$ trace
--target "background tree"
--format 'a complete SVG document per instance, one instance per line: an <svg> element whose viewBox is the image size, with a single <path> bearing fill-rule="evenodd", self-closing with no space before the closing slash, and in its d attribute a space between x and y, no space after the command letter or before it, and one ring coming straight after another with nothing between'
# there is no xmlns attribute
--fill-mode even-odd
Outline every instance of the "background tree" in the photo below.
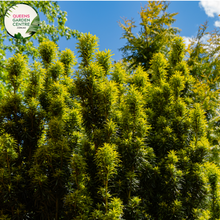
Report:
<svg viewBox="0 0 220 220"><path fill-rule="evenodd" d="M212 159L216 160L216 163L218 163L219 146L219 70L219 31L217 30L210 32L207 31L208 25L207 21L205 24L201 25L198 31L197 37L192 40L187 49L188 55L187 63L188 63L191 75L195 77L195 83L194 88L192 92L192 97L196 103L200 103L202 107L205 111L209 129L208 128L207 136L212 146ZM205 37L209 40L204 41Z"/></svg>
<svg viewBox="0 0 220 220"><path fill-rule="evenodd" d="M126 45L120 49L123 53L124 61L129 62L129 68L135 68L139 65L142 65L145 70L148 70L150 66L150 61L152 58L154 53L163 52L161 53L167 54L171 41L175 35L179 30L176 28L171 27L172 23L175 21L174 17L177 13L170 14L166 12L168 5L165 1L149 1L147 5L141 8L140 15L141 21L139 25L140 30L136 37L132 31L132 28L136 28L135 23L133 20L124 19L124 24L118 22L124 31L122 38L127 40Z"/></svg>

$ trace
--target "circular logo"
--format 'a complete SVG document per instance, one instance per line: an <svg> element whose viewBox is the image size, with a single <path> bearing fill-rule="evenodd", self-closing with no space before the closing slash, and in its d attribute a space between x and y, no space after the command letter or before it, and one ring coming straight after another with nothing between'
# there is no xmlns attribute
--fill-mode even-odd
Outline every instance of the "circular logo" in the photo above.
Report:
<svg viewBox="0 0 220 220"><path fill-rule="evenodd" d="M7 31L12 37L19 39L31 37L34 33L36 33L39 27L40 20L37 11L29 5L25 4L16 4L9 8L6 12L4 19L4 24Z"/></svg>

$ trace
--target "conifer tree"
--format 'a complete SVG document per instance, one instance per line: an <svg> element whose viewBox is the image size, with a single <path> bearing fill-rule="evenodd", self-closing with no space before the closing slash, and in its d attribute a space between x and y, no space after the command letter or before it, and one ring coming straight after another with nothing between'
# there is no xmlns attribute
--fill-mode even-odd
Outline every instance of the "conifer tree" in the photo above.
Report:
<svg viewBox="0 0 220 220"><path fill-rule="evenodd" d="M207 182L202 171L203 165L208 159L209 144L206 138L206 133L204 113L199 105L194 106L186 90L186 86L193 83L193 78L189 76L186 64L183 60L184 54L184 45L180 37L174 39L168 61L162 53L155 54L151 62L152 80L152 85L147 100L147 108L148 121L151 127L147 142L148 146L154 150L155 158L154 171L146 168L142 180L142 184L146 186L148 190L142 193L146 199L146 205L148 212L152 219L198 219L198 212L202 216L208 214L205 212L207 189L206 191Z"/></svg>
<svg viewBox="0 0 220 220"><path fill-rule="evenodd" d="M129 77L126 77L127 86L125 87L120 82L120 78L124 76L121 64L116 64L112 77L118 83L118 87L123 89L122 91L126 89L127 91L123 93L118 101L118 109L115 116L118 128L117 135L115 142L118 147L118 151L121 156L122 166L119 170L118 176L115 180L115 193L117 193L123 201L124 207L124 219L144 219L146 212L143 207L140 196L143 189L140 186L140 180L143 168L154 158L152 150L146 145L145 141L149 128L144 111L144 107L146 104L144 101L143 96L149 88L150 84L148 81L147 73L143 71L143 67L138 67L134 74Z"/></svg>
<svg viewBox="0 0 220 220"><path fill-rule="evenodd" d="M26 215L25 210L29 208L25 205L25 200L30 199L29 204L31 204L31 193L25 190L30 181L25 170L31 167L29 159L31 152L36 146L36 136L33 137L33 127L29 124L30 120L26 121L24 119L26 118L31 119L34 108L35 107L33 102L28 104L29 110L25 112L24 103L24 98L21 93L24 86L22 78L27 76L27 65L24 58L19 54L9 59L7 64L8 80L11 84L12 90L5 94L2 100L0 109L1 115L1 152L4 152L1 158L1 194L2 198L6 198L1 202L1 215L21 219ZM35 125L35 129L36 133L41 130L37 120L35 122L32 117L32 123L37 123L39 126ZM32 143L32 147L27 143L31 141ZM7 166L4 165L7 160ZM27 117L29 113L31 117ZM22 150L24 145L24 151Z"/></svg>
<svg viewBox="0 0 220 220"><path fill-rule="evenodd" d="M69 166L69 162L74 148L78 140L80 127L79 107L75 101L71 99L68 90L72 82L68 75L72 71L71 68L74 63L74 57L71 51L65 50L60 56L60 61L56 59L56 47L54 43L46 41L40 45L39 51L41 53L43 65L37 62L33 64L32 69L28 69L24 57L19 54L9 59L7 67L8 75L8 79L13 89L4 95L1 104L1 152L5 152L1 158L1 196L6 198L1 203L1 217L6 216L15 219L60 219L64 214L63 203L63 198L68 192L69 175L70 171Z"/></svg>
<svg viewBox="0 0 220 220"><path fill-rule="evenodd" d="M124 62L118 62L113 65L110 50L98 51L98 38L89 33L80 35L76 46L80 60L77 71L72 68L77 63L73 52L68 49L61 52L53 41L43 39L38 48L40 59L29 66L24 55L18 53L7 60L5 80L9 83L8 91L4 90L0 105L0 197L0 219L40 219L113 220L121 219L142 220L187 219L212 220L219 219L220 196L219 185L220 177L218 143L218 117L217 100L210 100L218 94L217 60L212 56L213 62L209 64L208 52L202 44L188 48L189 56L188 61L182 37L172 35L176 33L173 28L168 29L161 27L164 21L169 27L173 21L173 16L165 13L167 6L163 3L150 2L146 10L142 8L141 14L145 30L158 31L155 35L151 33L148 57L142 62L137 61L138 53ZM207 75L200 75L210 70L215 84L208 82ZM209 92L213 92L212 97L205 93L204 88L209 88ZM172 39L168 44L162 33ZM146 23L150 18L152 23L149 28ZM199 91L199 82L204 86L203 90ZM152 26L157 21L160 26ZM160 11L164 12L160 20ZM158 39L157 44L152 36ZM127 68L131 63L132 69Z"/></svg>
<svg viewBox="0 0 220 220"><path fill-rule="evenodd" d="M124 19L124 24L118 22L124 31L122 38L127 40L126 45L120 49L123 53L124 60L129 63L129 67L134 69L139 65L143 66L144 70L148 70L150 66L150 61L155 53L161 52L167 55L171 41L175 35L179 30L176 28L171 27L172 23L175 21L174 16L178 13L173 13L171 14L166 12L168 5L165 1L149 1L147 5L141 8L140 15L141 20L140 25L141 31L135 36L132 29L136 28L134 20Z"/></svg>
<svg viewBox="0 0 220 220"><path fill-rule="evenodd" d="M192 97L195 102L200 103L206 114L206 119L208 123L208 129L207 136L212 147L212 159L216 160L216 163L218 163L219 146L219 108L218 110L219 102L219 76L218 72L219 66L219 52L218 29L211 32L207 32L208 25L207 22L205 24L200 26L196 38L193 39L188 47L188 58L187 62L189 66L190 72L195 78L195 83L194 88L192 92ZM204 38L209 39L204 43Z"/></svg>
<svg viewBox="0 0 220 220"><path fill-rule="evenodd" d="M110 198L111 196L109 187L111 183L112 176L116 173L119 160L118 152L113 144L112 139L114 139L115 125L112 119L113 117L117 94L117 88L114 82L108 81L107 76L111 68L111 51L98 51L98 38L89 34L84 34L79 38L79 42L76 47L79 51L80 56L82 59L77 72L77 77L75 81L77 95L81 104L82 110L82 114L83 126L85 130L85 135L82 147L82 155L87 165L87 170L90 180L88 184L88 191L90 192L93 203L92 219L118 219L122 213L122 208L121 199L114 197Z"/></svg>

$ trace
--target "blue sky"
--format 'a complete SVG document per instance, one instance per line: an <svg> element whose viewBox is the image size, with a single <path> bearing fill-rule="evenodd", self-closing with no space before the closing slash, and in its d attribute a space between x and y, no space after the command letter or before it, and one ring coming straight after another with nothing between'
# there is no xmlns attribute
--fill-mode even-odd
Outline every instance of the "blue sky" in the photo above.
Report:
<svg viewBox="0 0 220 220"><path fill-rule="evenodd" d="M129 19L133 18L137 25L137 27L140 21L140 17L138 13L141 9L141 7L146 5L148 1L58 1L61 10L67 12L67 19L66 26L72 29L75 29L81 32L86 33L90 32L91 34L96 35L99 39L99 49L103 50L107 49L111 50L114 55L112 58L116 61L122 58L122 52L118 50L125 45L126 41L127 40L121 39L123 32L117 21L122 21L122 17ZM176 22L171 26L181 28L180 36L184 37L186 45L188 44L190 39L191 38L196 36L199 26L203 24L207 21L209 26L208 31L211 31L215 28L219 29L220 27L220 6L219 0L202 0L198 1L170 1L168 9L168 13L179 13L175 16ZM76 46L77 39L66 40L63 36L58 43L61 50L65 50L65 48L72 49L77 56ZM40 12L40 19L44 21L45 16ZM12 55L7 51L7 58Z"/></svg>
<svg viewBox="0 0 220 220"><path fill-rule="evenodd" d="M122 58L122 53L118 50L127 42L123 39L120 39L123 32L117 22L122 21L122 17L125 17L129 19L134 18L134 19L138 25L140 18L138 13L142 6L146 5L148 1L57 1L62 11L66 11L68 15L66 25L72 29L76 29L81 32L89 32L99 38L99 49L102 50L109 49L114 53L113 59L117 61ZM208 31L211 31L215 28L220 28L220 20L218 14L220 14L220 4L217 0L202 1L171 1L167 11L170 13L178 12L179 13L176 17L176 22L172 25L181 29L180 36L184 36L186 45L191 37L196 36L199 26L207 20L209 26ZM60 49L70 48L72 50L76 53L75 47L77 41L74 39L69 40L61 39L59 43Z"/></svg>

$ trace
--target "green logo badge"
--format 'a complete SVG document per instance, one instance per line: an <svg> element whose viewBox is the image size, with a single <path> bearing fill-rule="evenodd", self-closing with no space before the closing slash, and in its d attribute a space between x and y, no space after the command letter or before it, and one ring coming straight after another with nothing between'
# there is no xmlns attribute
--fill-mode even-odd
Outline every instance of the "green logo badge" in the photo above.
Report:
<svg viewBox="0 0 220 220"><path fill-rule="evenodd" d="M4 17L4 24L8 34L15 38L20 39L31 37L34 33L36 33L39 27L40 19L38 13L34 8L27 4L16 4L9 8L6 12L6 13Z"/></svg>

